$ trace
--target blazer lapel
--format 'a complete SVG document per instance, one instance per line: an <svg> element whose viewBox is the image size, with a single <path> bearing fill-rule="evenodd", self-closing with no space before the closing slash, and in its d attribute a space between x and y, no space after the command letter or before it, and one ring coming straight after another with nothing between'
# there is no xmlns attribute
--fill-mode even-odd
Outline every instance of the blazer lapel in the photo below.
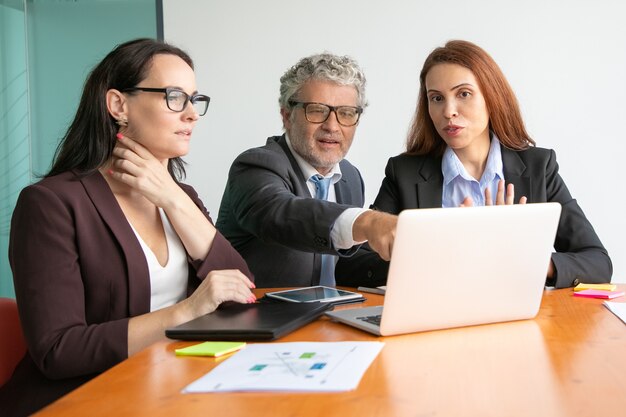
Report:
<svg viewBox="0 0 626 417"><path fill-rule="evenodd" d="M503 146L501 149L503 165L504 176L507 184L511 182L514 186L515 196L516 203L522 195L527 197L529 203L535 201L533 194L532 196L531 178L524 174L526 170L526 166L519 156L518 152L508 149Z"/></svg>
<svg viewBox="0 0 626 417"><path fill-rule="evenodd" d="M267 142L268 146L273 141L278 145L286 156L293 172L295 176L293 183L293 192L296 196L303 197L311 197L307 184L308 178L305 177L295 158L291 152L287 143L284 133L282 136L269 138ZM314 286L319 284L321 271L321 254L317 253L313 253L313 272L312 270L310 285Z"/></svg>
<svg viewBox="0 0 626 417"><path fill-rule="evenodd" d="M417 185L417 208L438 208L442 207L443 176L441 172L441 158L423 158L424 162L419 171L419 177Z"/></svg>
<svg viewBox="0 0 626 417"><path fill-rule="evenodd" d="M119 243L125 257L128 273L129 303L129 312L131 316L143 314L150 311L150 299L151 293L148 266L142 249L134 233L108 185L100 173L98 172L87 176L79 177L86 191L103 220L108 226Z"/></svg>
<svg viewBox="0 0 626 417"><path fill-rule="evenodd" d="M293 183L293 190L294 194L300 197L311 197L307 185L308 178L305 177L296 160L289 148L284 133L282 136L269 138L267 143L270 144L272 140L278 145L287 158L292 171L298 181Z"/></svg>
<svg viewBox="0 0 626 417"><path fill-rule="evenodd" d="M350 195L350 191L347 187L347 181L343 177L334 185L335 191L336 202L340 204L355 204L351 201L346 201L346 194Z"/></svg>

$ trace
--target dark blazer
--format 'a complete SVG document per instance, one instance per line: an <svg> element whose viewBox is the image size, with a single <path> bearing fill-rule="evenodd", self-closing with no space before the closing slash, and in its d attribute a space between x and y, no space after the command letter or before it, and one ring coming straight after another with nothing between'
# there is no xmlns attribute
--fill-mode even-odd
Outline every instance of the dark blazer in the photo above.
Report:
<svg viewBox="0 0 626 417"><path fill-rule="evenodd" d="M105 180L98 172L81 177L71 171L43 180L22 190L14 211L11 225L9 253L20 316L28 347L28 353L18 366L11 380L0 389L0 407L3 415L22 415L35 411L128 357L128 324L129 318L150 312L150 286L149 271L142 248ZM245 262L224 237L218 233L205 260L190 261L188 288L190 294L211 270L238 269L251 276ZM208 213L191 186L179 185L210 220Z"/></svg>
<svg viewBox="0 0 626 417"><path fill-rule="evenodd" d="M232 164L219 212L217 227L246 260L255 277L257 287L311 286L319 283L322 253L348 255L357 249L337 252L333 247L330 236L331 229L338 216L349 207L364 207L364 185L359 171L345 159L339 163L343 178L335 185L337 203L313 199L306 185L307 181L290 151L284 136L269 137L265 146L251 149L238 156Z"/></svg>
<svg viewBox="0 0 626 417"><path fill-rule="evenodd" d="M590 223L577 203L572 197L559 174L555 151L546 149L533 147L523 151L515 151L502 147L502 157L505 182L514 184L516 200L525 195L529 203L546 202L558 202L563 206L554 246L556 252L551 255L556 271L556 280L550 283L558 288L574 286L580 281L594 283L609 282L612 274L612 264L607 252ZM441 167L443 159L433 157L402 154L389 159L385 172L385 177L372 208L395 214L405 209L442 207L443 176ZM379 280L387 274L388 263L381 260L375 254L369 253L350 259L341 259L337 266L340 274L352 276L355 280L365 276Z"/></svg>

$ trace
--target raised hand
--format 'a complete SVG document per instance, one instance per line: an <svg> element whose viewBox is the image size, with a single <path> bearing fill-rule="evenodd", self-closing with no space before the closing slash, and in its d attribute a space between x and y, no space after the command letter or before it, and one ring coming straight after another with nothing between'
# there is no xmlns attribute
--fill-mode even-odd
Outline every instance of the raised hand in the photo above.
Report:
<svg viewBox="0 0 626 417"><path fill-rule="evenodd" d="M161 161L154 157L150 151L133 139L118 133L117 137L118 141L113 151L112 165L109 174L112 178L125 184L140 193L158 207L165 208L184 193L176 183L168 171L167 166L168 160Z"/></svg>
<svg viewBox="0 0 626 417"><path fill-rule="evenodd" d="M112 164L107 174L113 179L139 193L153 204L163 209L183 244L191 259L204 259L208 253L217 232L215 228L209 221L206 215L200 209L174 180L167 169L168 160L159 160L145 147L131 138L118 134L118 141L113 151Z"/></svg>
<svg viewBox="0 0 626 417"><path fill-rule="evenodd" d="M506 198L505 195L505 181L501 179L498 183L495 205L510 205L514 204L515 193L514 190L514 185L511 183L506 186ZM485 205L489 206L493 205L493 199L492 201L491 191L488 186L485 190ZM458 207L471 207L474 205L471 197L466 197L463 201ZM522 196L519 201L519 204L526 204L527 200L527 196Z"/></svg>
<svg viewBox="0 0 626 417"><path fill-rule="evenodd" d="M514 192L514 185L510 182L506 187L506 198L505 195L505 182L502 178L498 183L498 187L496 197L496 205L510 205L514 204L515 193ZM493 205L490 188L488 186L485 190L485 205ZM519 199L519 204L526 204L527 199L524 195Z"/></svg>

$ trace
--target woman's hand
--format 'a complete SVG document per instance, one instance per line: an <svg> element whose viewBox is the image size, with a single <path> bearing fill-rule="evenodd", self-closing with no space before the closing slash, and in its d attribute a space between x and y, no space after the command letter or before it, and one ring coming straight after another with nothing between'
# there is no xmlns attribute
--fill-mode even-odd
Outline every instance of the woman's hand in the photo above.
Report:
<svg viewBox="0 0 626 417"><path fill-rule="evenodd" d="M139 316L130 317L128 331L128 354L131 355L161 339L165 330L214 311L222 302L231 301L242 303L254 303L256 298L250 289L256 287L240 270L215 270L210 272L193 294L189 298L185 299L174 305Z"/></svg>
<svg viewBox="0 0 626 417"><path fill-rule="evenodd" d="M510 205L514 204L515 193L514 192L514 185L511 183L506 186L506 198L505 195L505 182L502 178L498 183L498 186L495 205ZM491 195L491 191L488 186L485 190L485 205L489 206L493 205L493 201ZM466 197L461 204L460 207L469 207L473 206L473 201L470 197ZM526 196L522 196L519 201L519 204L526 204L527 200Z"/></svg>
<svg viewBox="0 0 626 417"><path fill-rule="evenodd" d="M109 173L113 178L129 186L140 193L155 205L164 209L183 192L173 179L167 168L168 161L160 161L153 156L149 150L134 140L118 133L117 137L118 141L113 151L112 168Z"/></svg>
<svg viewBox="0 0 626 417"><path fill-rule="evenodd" d="M215 270L210 272L193 294L181 303L187 311L187 313L191 319L213 312L220 304L226 301L233 301L241 303L254 303L257 297L252 293L251 289L255 287L254 283L238 270Z"/></svg>
<svg viewBox="0 0 626 417"><path fill-rule="evenodd" d="M514 185L510 182L506 187L506 199L505 196L505 182L502 178L498 183L496 198L496 205L510 205L514 204L515 193L514 192ZM485 205L493 205L490 188L488 186L485 190ZM526 204L527 199L524 195L519 199L519 204Z"/></svg>
<svg viewBox="0 0 626 417"><path fill-rule="evenodd" d="M153 204L163 209L183 244L190 258L195 260L204 259L208 254L214 238L217 232L215 228L201 210L175 181L170 174L167 168L168 160L161 161L154 157L150 151L133 139L117 134L118 141L113 151L112 165L109 174L112 178L138 192Z"/></svg>

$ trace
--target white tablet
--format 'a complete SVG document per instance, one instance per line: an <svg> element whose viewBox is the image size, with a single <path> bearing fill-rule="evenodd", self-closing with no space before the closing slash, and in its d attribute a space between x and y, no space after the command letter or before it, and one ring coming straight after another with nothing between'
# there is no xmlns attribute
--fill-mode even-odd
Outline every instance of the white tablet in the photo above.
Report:
<svg viewBox="0 0 626 417"><path fill-rule="evenodd" d="M312 286L314 287L309 287L287 290L266 293L266 296L285 301L302 303L309 302L344 302L350 300L362 299L363 298L362 294L350 291L342 290L334 288L322 286Z"/></svg>

